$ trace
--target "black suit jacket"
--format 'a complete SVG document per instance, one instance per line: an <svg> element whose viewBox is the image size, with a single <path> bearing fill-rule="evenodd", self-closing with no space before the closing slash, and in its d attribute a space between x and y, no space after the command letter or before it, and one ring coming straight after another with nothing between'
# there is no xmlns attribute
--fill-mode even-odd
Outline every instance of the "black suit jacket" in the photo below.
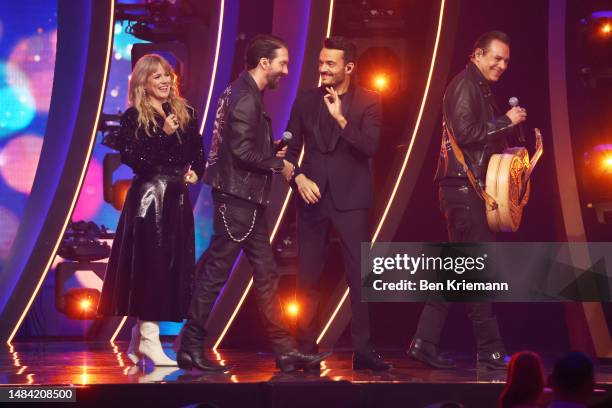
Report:
<svg viewBox="0 0 612 408"><path fill-rule="evenodd" d="M322 194L327 189L337 209L342 210L371 208L373 197L372 177L368 160L377 152L380 137L381 119L381 107L380 98L377 93L352 85L342 102L343 113L348 122L343 130L336 122L330 140L324 140L320 132L319 120L324 110L328 110L322 98L327 92L321 87L300 93L294 103L287 129L294 137L290 140L286 159L296 165L295 175L303 173L318 185ZM298 159L303 146L305 151L301 167L297 166Z"/></svg>

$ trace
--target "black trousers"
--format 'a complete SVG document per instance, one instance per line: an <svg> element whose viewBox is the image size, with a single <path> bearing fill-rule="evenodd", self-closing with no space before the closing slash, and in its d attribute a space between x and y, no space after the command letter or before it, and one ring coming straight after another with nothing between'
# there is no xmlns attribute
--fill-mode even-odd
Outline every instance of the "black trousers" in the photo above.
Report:
<svg viewBox="0 0 612 408"><path fill-rule="evenodd" d="M351 332L354 351L365 351L369 348L370 336L369 311L367 303L362 303L360 295L361 290L360 251L361 242L369 242L368 209L362 209L342 211L335 208L331 195L326 191L319 202L315 204L306 204L298 196L298 234L299 254L298 258L299 268L297 278L297 292L303 312L298 316L298 340L301 350L310 352L317 349L316 342L321 326L317 318L320 304L320 279L323 271L330 226L334 227L341 240L345 267L345 275L349 287L352 315Z"/></svg>
<svg viewBox="0 0 612 408"><path fill-rule="evenodd" d="M243 250L253 269L253 286L257 304L267 334L275 353L281 353L297 347L295 340L282 320L282 311L277 292L278 278L274 256L269 241L269 233L263 207L253 208L220 202L214 200L214 232L210 244L201 261L202 265L198 268L189 312L187 325L197 325L202 332L216 299L227 280L240 251Z"/></svg>
<svg viewBox="0 0 612 408"><path fill-rule="evenodd" d="M489 230L486 218L484 204L470 185L459 185L457 186L440 186L439 193L440 207L445 218L450 242L495 242L495 234ZM504 347L496 318L491 303L466 303L467 312L472 324L478 351L485 353L495 351L504 352ZM437 345L446 320L450 304L426 302L420 318L415 336L419 338Z"/></svg>

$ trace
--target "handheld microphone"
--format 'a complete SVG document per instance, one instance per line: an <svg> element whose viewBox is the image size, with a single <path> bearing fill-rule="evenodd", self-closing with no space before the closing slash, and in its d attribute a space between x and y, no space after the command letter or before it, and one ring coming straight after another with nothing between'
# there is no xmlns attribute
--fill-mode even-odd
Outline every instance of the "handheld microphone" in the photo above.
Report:
<svg viewBox="0 0 612 408"><path fill-rule="evenodd" d="M162 104L162 108L166 116L168 116L172 114L172 110L171 106L169 102L165 102Z"/></svg>
<svg viewBox="0 0 612 408"><path fill-rule="evenodd" d="M165 102L162 104L162 108L166 116L168 116L172 114L172 112L173 114L171 105L169 102ZM180 144L181 143L182 145L182 140L180 136L179 130L177 128L176 133L177 137Z"/></svg>
<svg viewBox="0 0 612 408"><path fill-rule="evenodd" d="M276 150L277 152L284 148L290 142L293 137L292 133L288 131L284 131L286 132L283 132L282 138L276 146Z"/></svg>
<svg viewBox="0 0 612 408"><path fill-rule="evenodd" d="M518 126L519 137L519 141L524 144L526 140L525 137L522 125L520 123ZM519 101L517 97L511 97L508 102L511 107L519 107Z"/></svg>

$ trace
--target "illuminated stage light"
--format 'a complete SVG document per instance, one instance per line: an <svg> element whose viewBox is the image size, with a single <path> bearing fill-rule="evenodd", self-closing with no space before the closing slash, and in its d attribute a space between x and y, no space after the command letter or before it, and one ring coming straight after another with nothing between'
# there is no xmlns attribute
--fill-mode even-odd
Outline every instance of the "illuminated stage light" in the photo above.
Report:
<svg viewBox="0 0 612 408"><path fill-rule="evenodd" d="M35 135L23 135L10 140L0 152L0 174L8 185L16 191L29 195L34 180L42 146L42 137ZM0 111L3 109L0 104Z"/></svg>
<svg viewBox="0 0 612 408"><path fill-rule="evenodd" d="M605 171L609 173L612 173L612 154L610 154L602 159L601 163L604 170Z"/></svg>
<svg viewBox="0 0 612 408"><path fill-rule="evenodd" d="M366 49L361 55L359 59L359 72L357 75L357 82L362 86L368 89L376 91L386 96L390 96L400 90L401 78L402 61L394 50L389 47L372 46Z"/></svg>
<svg viewBox="0 0 612 408"><path fill-rule="evenodd" d="M388 83L388 79L386 75L384 74L379 74L374 77L373 84L376 89L380 92L382 92L387 89Z"/></svg>
<svg viewBox="0 0 612 408"><path fill-rule="evenodd" d="M96 318L96 308L101 294L99 290L92 288L73 288L66 291L63 296L64 307L62 311L68 318L76 320L91 320Z"/></svg>
<svg viewBox="0 0 612 408"><path fill-rule="evenodd" d="M601 28L601 33L605 36L609 36L611 33L612 35L612 24L608 23L605 23Z"/></svg>
<svg viewBox="0 0 612 408"><path fill-rule="evenodd" d="M42 32L35 34L20 41L13 49L8 60L10 64L20 69L27 77L29 85L29 89L33 97L34 105L37 112L48 112L50 104L54 74L56 54L57 34L57 30L53 30L48 32ZM16 83L13 85L20 85Z"/></svg>
<svg viewBox="0 0 612 408"><path fill-rule="evenodd" d="M288 303L286 306L286 314L294 318L299 314L299 309L300 311L299 304L296 302L295 301Z"/></svg>
<svg viewBox="0 0 612 408"><path fill-rule="evenodd" d="M91 309L92 303L90 299L84 299L80 301L80 308L84 311L88 311Z"/></svg>

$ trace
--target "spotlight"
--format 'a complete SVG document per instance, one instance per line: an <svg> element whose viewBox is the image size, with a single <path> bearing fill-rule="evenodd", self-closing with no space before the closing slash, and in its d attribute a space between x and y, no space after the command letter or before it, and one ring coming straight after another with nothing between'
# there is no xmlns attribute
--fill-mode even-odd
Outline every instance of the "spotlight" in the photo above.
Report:
<svg viewBox="0 0 612 408"><path fill-rule="evenodd" d="M607 172L608 173L612 173L612 155L611 155L604 157L601 162L603 170Z"/></svg>
<svg viewBox="0 0 612 408"><path fill-rule="evenodd" d="M57 310L66 315L69 319L80 320L96 320L97 306L100 298L106 266L106 262L60 262L57 266L55 272L55 305Z"/></svg>
<svg viewBox="0 0 612 408"><path fill-rule="evenodd" d="M286 313L293 318L297 317L297 316L299 313L299 305L297 302L293 301L291 302L289 302L286 306Z"/></svg>
<svg viewBox="0 0 612 408"><path fill-rule="evenodd" d="M92 288L73 288L66 291L63 296L64 306L63 312L68 318L76 320L90 320L96 318L96 308L101 294L99 290Z"/></svg>
<svg viewBox="0 0 612 408"><path fill-rule="evenodd" d="M612 144L600 144L595 146L589 151L584 154L583 182L585 189L586 197L588 201L587 207L594 209L598 222L605 224L612 224Z"/></svg>
<svg viewBox="0 0 612 408"><path fill-rule="evenodd" d="M382 92L387 89L388 83L388 79L386 75L384 74L377 74L374 78L373 84L376 89L380 92Z"/></svg>
<svg viewBox="0 0 612 408"><path fill-rule="evenodd" d="M87 299L82 299L80 302L80 308L85 312L86 312L91 309L92 303L90 298L85 298Z"/></svg>
<svg viewBox="0 0 612 408"><path fill-rule="evenodd" d="M357 80L359 84L367 89L373 90L378 92L385 97L390 97L400 90L401 76L401 60L391 48L387 47L370 47L362 53L357 65L358 69Z"/></svg>

